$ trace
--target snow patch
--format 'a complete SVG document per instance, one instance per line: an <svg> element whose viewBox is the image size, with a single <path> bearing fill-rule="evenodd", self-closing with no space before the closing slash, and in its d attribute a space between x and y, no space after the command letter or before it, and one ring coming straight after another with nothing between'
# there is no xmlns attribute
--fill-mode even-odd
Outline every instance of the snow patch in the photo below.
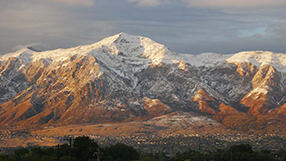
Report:
<svg viewBox="0 0 286 161"><path fill-rule="evenodd" d="M160 124L175 125L179 125L196 126L213 125L215 126L220 125L217 122L207 117L201 116L194 116L188 113L181 112L177 112L171 115L165 115L153 118L153 119L149 121L151 123Z"/></svg>
<svg viewBox="0 0 286 161"><path fill-rule="evenodd" d="M266 51L244 51L246 52L241 52L234 55L226 60L229 63L233 63L237 62L246 63L250 62L251 63L258 67L259 67L265 64L271 65L275 67L278 70L284 73L286 72L286 54L277 53Z"/></svg>
<svg viewBox="0 0 286 161"><path fill-rule="evenodd" d="M192 55L182 54L183 58L185 62L198 67L203 66L210 67L214 66L219 63L226 62L224 61L233 55L223 55L215 53L201 53L203 54L196 55Z"/></svg>
<svg viewBox="0 0 286 161"><path fill-rule="evenodd" d="M253 99L257 99L262 95L267 95L269 90L268 88L270 88L268 86L264 86L262 87L258 87L254 89L249 93L245 96L248 97L252 97Z"/></svg>

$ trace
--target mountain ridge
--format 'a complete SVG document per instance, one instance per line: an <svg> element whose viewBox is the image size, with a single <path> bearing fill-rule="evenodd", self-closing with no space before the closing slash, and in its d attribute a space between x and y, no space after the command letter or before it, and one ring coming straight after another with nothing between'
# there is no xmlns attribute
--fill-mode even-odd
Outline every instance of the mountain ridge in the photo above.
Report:
<svg viewBox="0 0 286 161"><path fill-rule="evenodd" d="M157 117L164 116L174 112L187 112L197 116L206 116L229 128L236 129L250 128L257 122L240 125L239 119L244 120L258 118L262 118L267 122L267 115L283 122L284 108L286 91L284 87L286 80L286 54L258 51L246 51L235 54L223 55L212 53L205 53L198 55L188 55L176 53L170 50L165 46L145 37L128 35L125 32L106 38L96 43L72 48L38 52L28 48L4 55L0 57L0 98L0 125L5 128L12 125L21 126L37 126L47 124L66 124L116 122L139 120L147 120ZM260 125L261 130L269 125ZM278 110L278 112L271 112L271 110Z"/></svg>
<svg viewBox="0 0 286 161"><path fill-rule="evenodd" d="M184 61L180 59L184 59L186 64L187 63L197 66L206 66L209 62L216 61L210 65L212 65L223 61L227 61L229 63L251 63L256 66L260 66L266 64L272 65L279 70L286 72L285 65L286 67L286 54L280 53L276 53L269 51L243 51L238 53L232 54L205 53L203 53L197 55L185 54L181 54L171 51L165 46L154 41L149 38L144 37L140 36L135 36L122 32L113 36L105 38L93 44L89 45L84 45L66 49L58 49L46 51L39 51L31 49L31 47L24 48L14 52L2 55L0 61L4 61L11 57L19 57L25 60L27 55L31 55L32 61L36 61L43 58L47 58L58 61L62 61L66 58L75 54L75 52L86 54L92 54L88 52L90 52L93 50L97 51L102 50L105 52L109 52L116 55L125 53L132 53L136 56L142 56L148 58L153 58L156 65L158 65L163 58L165 52L171 55L180 57L176 59L169 56L170 62ZM153 46L147 49L146 53L142 52L142 47L144 50L144 46ZM160 48L153 52L145 54L155 48ZM156 52L161 50L164 52ZM125 55L128 56L133 56L131 55ZM126 44L128 45L121 45Z"/></svg>

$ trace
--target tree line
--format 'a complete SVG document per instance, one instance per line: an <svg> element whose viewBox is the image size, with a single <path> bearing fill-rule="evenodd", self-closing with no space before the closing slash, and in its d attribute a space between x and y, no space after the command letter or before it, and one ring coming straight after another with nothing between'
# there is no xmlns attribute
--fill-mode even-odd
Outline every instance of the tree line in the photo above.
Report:
<svg viewBox="0 0 286 161"><path fill-rule="evenodd" d="M136 151L133 147L120 143L110 146L102 148L98 146L96 142L88 137L82 136L83 137L78 137L73 140L73 143L70 138L70 144L65 144L52 147L47 147L19 148L15 150L12 154L0 154L0 161L93 161L97 160L104 161L136 161L134 160L143 161L286 161L286 152L282 149L276 151L262 150L258 151L254 151L250 145L246 144L234 145L229 148L224 150L218 149L213 152L200 152L193 150L187 150L182 153L173 154L173 155L162 153L145 153Z"/></svg>

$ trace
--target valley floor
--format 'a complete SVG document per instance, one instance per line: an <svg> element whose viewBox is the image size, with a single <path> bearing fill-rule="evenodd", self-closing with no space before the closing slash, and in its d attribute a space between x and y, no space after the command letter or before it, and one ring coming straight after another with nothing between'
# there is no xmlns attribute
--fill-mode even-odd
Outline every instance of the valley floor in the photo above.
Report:
<svg viewBox="0 0 286 161"><path fill-rule="evenodd" d="M94 139L101 146L113 145L120 142L132 146L140 151L149 152L173 152L184 151L188 149L193 149L199 151L203 151L208 150L212 151L218 148L224 149L229 147L230 145L244 143L251 144L256 149L267 149L276 150L282 147L286 147L286 135L270 134L243 134L220 127L207 126L201 127L185 127L161 125L148 124L148 122L130 122L126 123L101 124L93 125L83 125L61 126L57 127L51 126L45 126L37 129L29 130L23 130L19 131L10 129L2 130L0 137L0 147L3 148L23 146L54 146L58 144L62 144L67 143L67 137L88 136Z"/></svg>

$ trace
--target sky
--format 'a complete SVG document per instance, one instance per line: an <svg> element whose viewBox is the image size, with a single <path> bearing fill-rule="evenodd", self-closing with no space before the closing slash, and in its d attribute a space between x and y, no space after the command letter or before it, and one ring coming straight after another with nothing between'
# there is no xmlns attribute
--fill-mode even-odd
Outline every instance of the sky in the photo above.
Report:
<svg viewBox="0 0 286 161"><path fill-rule="evenodd" d="M123 32L133 35L138 35L150 38L157 42L165 45L175 52L193 54L208 52L227 54L251 50L262 50L282 53L286 53L286 0L0 0L0 54L8 53L29 46L39 50L48 50L60 48L66 48L95 43L103 38Z"/></svg>

